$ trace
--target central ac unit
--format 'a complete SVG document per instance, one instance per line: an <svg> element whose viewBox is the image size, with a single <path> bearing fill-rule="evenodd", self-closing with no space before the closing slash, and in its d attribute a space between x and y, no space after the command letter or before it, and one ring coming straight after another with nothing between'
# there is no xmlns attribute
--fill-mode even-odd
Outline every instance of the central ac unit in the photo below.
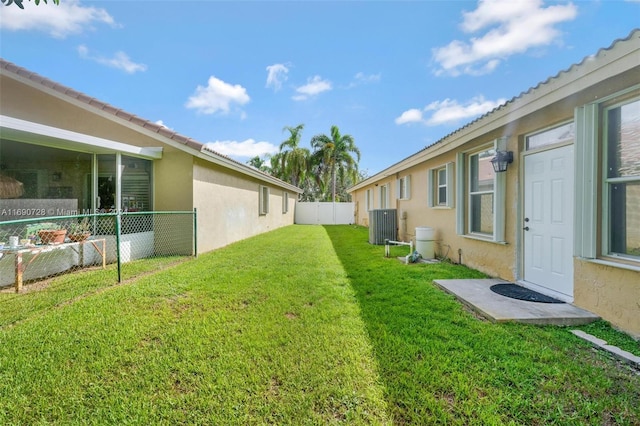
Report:
<svg viewBox="0 0 640 426"><path fill-rule="evenodd" d="M396 241L397 237L397 213L396 209L378 209L369 211L369 244L383 245L386 240Z"/></svg>

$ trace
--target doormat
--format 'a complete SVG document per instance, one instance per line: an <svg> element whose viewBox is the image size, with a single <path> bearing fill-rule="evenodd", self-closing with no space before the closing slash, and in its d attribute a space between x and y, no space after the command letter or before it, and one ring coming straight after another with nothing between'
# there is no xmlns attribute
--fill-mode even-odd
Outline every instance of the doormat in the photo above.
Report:
<svg viewBox="0 0 640 426"><path fill-rule="evenodd" d="M542 294L519 285L511 283L505 283L501 284L497 284L490 287L491 290L496 293L510 298L541 303L566 303L562 301Z"/></svg>

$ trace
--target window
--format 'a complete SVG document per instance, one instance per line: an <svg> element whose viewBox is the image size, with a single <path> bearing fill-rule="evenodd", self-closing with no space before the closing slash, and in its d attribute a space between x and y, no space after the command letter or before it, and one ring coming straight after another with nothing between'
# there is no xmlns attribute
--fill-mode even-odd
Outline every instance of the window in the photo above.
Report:
<svg viewBox="0 0 640 426"><path fill-rule="evenodd" d="M489 149L470 155L469 159L469 232L487 235L493 235L494 215L494 178L495 174L490 161L495 155L495 149Z"/></svg>
<svg viewBox="0 0 640 426"><path fill-rule="evenodd" d="M495 139L493 144L471 153L458 153L456 163L456 205L456 232L460 235L465 235L490 241L503 243L505 238L506 192L506 173L494 173L491 161L497 150L506 150L506 138Z"/></svg>
<svg viewBox="0 0 640 426"><path fill-rule="evenodd" d="M410 176L406 176L404 177L399 179L398 182L398 198L402 200L406 200L410 199Z"/></svg>
<svg viewBox="0 0 640 426"><path fill-rule="evenodd" d="M576 163L575 256L594 260L600 256L607 256L606 261L624 260L634 262L640 261L640 170L639 154L640 150L640 93L636 87L625 93L617 93L596 103L588 104L576 109Z"/></svg>
<svg viewBox="0 0 640 426"><path fill-rule="evenodd" d="M370 211L374 208L373 199L373 193L372 189L368 189L365 193L365 201L366 211Z"/></svg>
<svg viewBox="0 0 640 426"><path fill-rule="evenodd" d="M261 215L265 215L269 213L269 188L266 186L260 186L259 189L259 214Z"/></svg>
<svg viewBox="0 0 640 426"><path fill-rule="evenodd" d="M282 213L284 214L288 213L289 209L289 196L288 192L283 192L282 203Z"/></svg>
<svg viewBox="0 0 640 426"><path fill-rule="evenodd" d="M573 142L575 139L575 130L574 121L566 124L531 135L526 137L526 149L531 150L551 145L559 144L567 142Z"/></svg>
<svg viewBox="0 0 640 426"><path fill-rule="evenodd" d="M605 125L604 182L603 195L605 199L603 216L604 220L603 229L603 235L604 253L614 256L628 257L640 260L640 192L640 99L631 102L606 109L604 115Z"/></svg>
<svg viewBox="0 0 640 426"><path fill-rule="evenodd" d="M386 185L380 185L379 190L379 208L382 209L387 209L389 204L388 196L389 196L388 184L384 184Z"/></svg>
<svg viewBox="0 0 640 426"><path fill-rule="evenodd" d="M449 162L446 166L429 170L428 199L428 205L431 207L446 207L450 208L454 206L453 199L453 178L454 164Z"/></svg>

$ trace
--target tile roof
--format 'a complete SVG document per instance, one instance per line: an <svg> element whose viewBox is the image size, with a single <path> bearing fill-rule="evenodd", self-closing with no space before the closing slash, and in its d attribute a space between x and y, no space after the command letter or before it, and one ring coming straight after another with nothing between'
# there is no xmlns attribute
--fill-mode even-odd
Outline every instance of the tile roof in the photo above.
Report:
<svg viewBox="0 0 640 426"><path fill-rule="evenodd" d="M48 88L68 97L77 100L90 107L100 111L105 112L119 119L132 123L152 132L193 149L221 159L226 163L232 163L236 166L253 174L257 173L265 178L269 180L282 182L287 186L293 186L259 170L210 149L207 145L196 140L178 133L168 128L118 108L100 100L61 84L28 70L0 57L0 73L7 72Z"/></svg>
<svg viewBox="0 0 640 426"><path fill-rule="evenodd" d="M146 129L183 144L197 150L201 150L203 144L191 138L179 134L165 127L130 113L78 91L49 79L10 62L0 57L0 70L6 71L53 90L68 97L73 98L93 108L110 114L121 119L138 125Z"/></svg>

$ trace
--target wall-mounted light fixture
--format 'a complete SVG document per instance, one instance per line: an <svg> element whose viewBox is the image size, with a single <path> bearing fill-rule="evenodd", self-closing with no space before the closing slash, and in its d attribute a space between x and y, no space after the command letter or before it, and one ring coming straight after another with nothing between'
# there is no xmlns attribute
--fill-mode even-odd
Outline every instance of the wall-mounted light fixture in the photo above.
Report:
<svg viewBox="0 0 640 426"><path fill-rule="evenodd" d="M508 164L513 162L513 151L496 151L496 155L491 160L493 168L496 173L505 172L507 169Z"/></svg>

